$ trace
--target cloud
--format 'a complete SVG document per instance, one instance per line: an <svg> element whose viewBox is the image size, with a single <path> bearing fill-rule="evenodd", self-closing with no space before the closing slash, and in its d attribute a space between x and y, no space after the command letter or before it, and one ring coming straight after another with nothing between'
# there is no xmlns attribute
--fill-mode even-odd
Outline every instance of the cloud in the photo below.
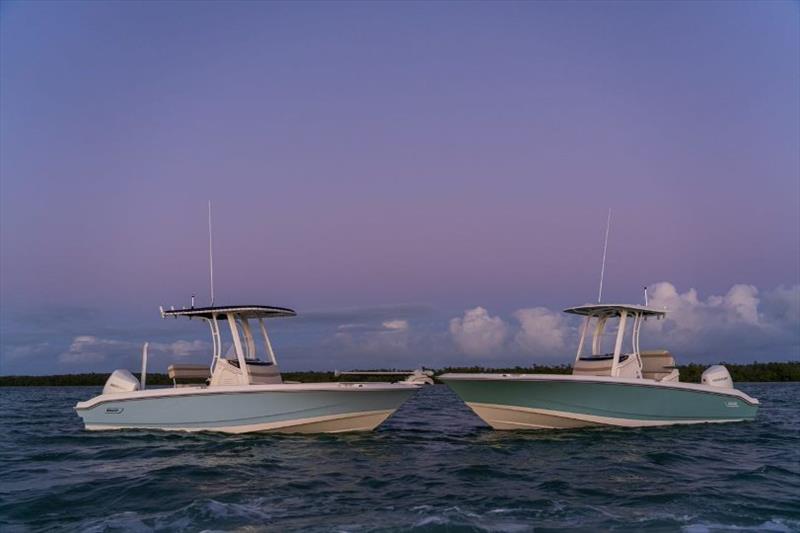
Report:
<svg viewBox="0 0 800 533"><path fill-rule="evenodd" d="M122 340L105 338L89 335L75 336L68 349L58 356L59 362L72 365L76 364L93 363L122 359L129 360L140 357L143 344ZM150 343L148 355L161 358L174 357L180 358L201 355L211 357L211 347L209 343L197 340L191 341L180 340L170 343Z"/></svg>
<svg viewBox="0 0 800 533"><path fill-rule="evenodd" d="M718 360L744 358L782 359L800 356L800 285L781 287L761 293L754 285L735 284L723 295L712 295L702 299L694 288L681 293L670 282L660 282L651 286L650 306L665 308L668 314L664 320L646 322L641 338L643 345L647 340L660 343L666 348L681 352L691 357L700 357Z"/></svg>
<svg viewBox="0 0 800 533"><path fill-rule="evenodd" d="M735 312L739 319L744 322L750 324L757 324L759 320L758 306L760 301L757 296L759 291L753 285L734 285L725 296L712 301L712 305L718 305Z"/></svg>
<svg viewBox="0 0 800 533"><path fill-rule="evenodd" d="M10 347L3 355L5 360L10 361L18 359L39 358L53 352L53 345L48 342L39 342L37 343L27 344Z"/></svg>
<svg viewBox="0 0 800 533"><path fill-rule="evenodd" d="M569 363L574 355L580 319L543 306L518 309L509 314L492 315L483 307L470 308L457 315L438 315L425 308L409 306L385 306L380 308L332 312L295 326L293 320L272 322L270 332L282 366L294 369L409 367L421 364L435 366L460 365L479 357L494 366L539 363ZM800 360L800 284L765 289L740 283L716 294L704 294L693 288L680 288L666 281L649 285L650 305L668 308L666 320L647 320L642 331L641 349L670 349L681 362L748 362L754 360ZM95 371L109 371L115 368L139 368L143 340L150 338L151 368L157 372L176 360L207 362L212 354L208 340L183 340L175 336L171 323L108 323L106 313L92 319L92 312L75 312L76 323L54 329L53 323L17 320L5 311L0 322L0 374L25 374Z"/></svg>
<svg viewBox="0 0 800 533"><path fill-rule="evenodd" d="M333 344L337 348L359 353L371 353L377 355L392 354L402 352L407 352L409 340L409 324L407 320L397 319L384 320L380 325L360 324L343 324L337 327L337 331L333 337Z"/></svg>
<svg viewBox="0 0 800 533"><path fill-rule="evenodd" d="M571 319L560 312L541 307L519 309L511 314L518 324L508 323L498 316L492 317L483 306L464 311L464 317L450 319L449 332L454 343L459 351L467 355L489 357L495 360L516 356L555 357L563 356L572 343L575 332Z"/></svg>
<svg viewBox="0 0 800 533"><path fill-rule="evenodd" d="M567 343L574 334L574 328L570 327L570 322L563 313L553 311L543 307L535 307L516 311L513 315L519 322L520 328L514 337L514 342L517 348L526 354L551 356L558 355L565 350Z"/></svg>
<svg viewBox="0 0 800 533"><path fill-rule="evenodd" d="M664 309L668 312L666 320L658 322L659 328L669 328L694 332L733 324L757 326L760 322L758 308L759 303L758 290L750 285L735 285L723 296L711 295L705 301L700 298L696 289L690 289L683 293L679 293L675 286L668 282L659 282L650 287L650 306Z"/></svg>
<svg viewBox="0 0 800 533"><path fill-rule="evenodd" d="M191 341L179 340L174 342L165 344L163 343L150 343L150 351L154 350L162 353L162 354L180 358L195 356L206 356L210 358L212 354L211 344L207 342L196 340Z"/></svg>
<svg viewBox="0 0 800 533"><path fill-rule="evenodd" d="M651 306L663 308L669 312L667 320L682 329L695 331L701 329L706 329L710 326L719 326L727 324L759 325L759 308L758 290L752 285L735 285L723 296L712 295L705 300L700 299L695 289L691 289L681 294L670 282L659 282L650 287L651 297L649 302Z"/></svg>
<svg viewBox="0 0 800 533"><path fill-rule="evenodd" d="M497 355L493 352L501 350L508 334L508 326L501 318L490 316L486 309L482 307L476 307L465 312L463 317L450 319L449 330L456 345L463 353L473 356L482 356Z"/></svg>
<svg viewBox="0 0 800 533"><path fill-rule="evenodd" d="M762 300L764 304L763 313L765 319L773 322L793 325L800 330L800 285L795 285L790 287L780 286L763 294Z"/></svg>
<svg viewBox="0 0 800 533"><path fill-rule="evenodd" d="M94 363L104 361L108 358L111 353L117 353L121 347L128 345L130 343L108 339L102 339L94 336L86 335L74 337L67 351L60 354L58 358L61 363L73 364L84 363Z"/></svg>
<svg viewBox="0 0 800 533"><path fill-rule="evenodd" d="M737 284L721 295L712 295L702 298L695 288L681 292L669 282L659 282L650 286L650 306L667 309L667 317L662 320L647 320L642 331L641 349L665 348L673 351L680 361L735 361L800 359L800 285L778 287L772 290L760 291L753 285ZM544 307L519 309L510 315L517 321L507 323L500 317L491 317L483 307L466 310L463 317L450 320L449 334L460 352L467 355L521 361L530 356L565 362L571 358L577 345L578 319Z"/></svg>
<svg viewBox="0 0 800 533"><path fill-rule="evenodd" d="M389 320L382 323L383 327L389 330L396 331L404 331L408 330L409 325L407 320Z"/></svg>

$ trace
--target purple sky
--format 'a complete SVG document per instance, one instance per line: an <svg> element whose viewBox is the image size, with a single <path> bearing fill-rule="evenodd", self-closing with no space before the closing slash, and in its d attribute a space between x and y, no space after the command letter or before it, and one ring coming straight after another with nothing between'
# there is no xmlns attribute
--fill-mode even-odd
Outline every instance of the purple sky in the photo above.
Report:
<svg viewBox="0 0 800 533"><path fill-rule="evenodd" d="M285 368L315 368L361 366L511 362L525 364L539 358L567 363L572 345L520 341L518 333L559 329L547 320L529 330L517 311L541 306L555 310L595 298L606 209L615 209L605 286L608 300L640 301L640 286L666 280L684 297L694 288L711 333L681 340L687 360L800 358L800 34L797 2L346 3L46 2L0 3L0 373L111 370L150 335L162 340L167 353L177 340L208 339L200 326L161 322L156 306L208 300L206 200L214 199L217 302L293 306L309 317L275 324L276 347L286 346ZM752 303L736 284L753 285L758 328L752 344L729 341ZM477 305L488 311L475 328L501 343L465 345L460 326ZM731 311L725 326L710 323Z"/></svg>

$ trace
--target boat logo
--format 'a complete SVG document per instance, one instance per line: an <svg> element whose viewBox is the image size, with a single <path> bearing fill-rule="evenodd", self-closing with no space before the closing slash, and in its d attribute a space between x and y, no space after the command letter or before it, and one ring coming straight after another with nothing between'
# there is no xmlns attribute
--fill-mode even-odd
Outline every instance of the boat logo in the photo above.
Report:
<svg viewBox="0 0 800 533"><path fill-rule="evenodd" d="M726 406L732 408L738 408L739 406L739 402L737 401L728 401L727 403L726 401Z"/></svg>
<svg viewBox="0 0 800 533"><path fill-rule="evenodd" d="M107 413L105 414L119 414L123 412L124 410L124 408L107 408L105 412Z"/></svg>

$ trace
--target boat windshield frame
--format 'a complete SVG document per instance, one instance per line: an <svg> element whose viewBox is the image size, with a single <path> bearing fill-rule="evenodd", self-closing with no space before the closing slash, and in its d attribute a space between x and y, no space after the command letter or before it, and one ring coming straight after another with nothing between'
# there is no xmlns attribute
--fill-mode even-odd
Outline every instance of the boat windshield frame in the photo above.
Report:
<svg viewBox="0 0 800 533"><path fill-rule="evenodd" d="M166 318L184 316L190 319L198 318L208 323L211 333L213 350L210 371L212 375L219 360L223 358L222 349L222 337L220 331L220 321L226 321L229 327L237 361L241 370L244 384L250 384L250 379L247 362L257 361L255 340L250 320L256 320L263 340L265 353L273 365L277 365L277 360L264 321L269 318L292 317L297 315L294 310L287 308L250 305L252 306L229 306L165 310L160 308L162 318Z"/></svg>
<svg viewBox="0 0 800 533"><path fill-rule="evenodd" d="M592 320L596 318L596 324L592 333L591 356L598 356L609 355L601 353L602 339L609 319L618 319L619 323L615 338L611 372L612 377L618 377L627 321L629 316L633 318L633 326L631 332L631 352L627 355L635 357L641 378L642 362L640 352L640 332L642 323L650 317L660 319L666 316L666 310L636 305L587 304L587 305L565 309L564 312L586 317L580 331L579 342L575 360L575 366L581 360Z"/></svg>

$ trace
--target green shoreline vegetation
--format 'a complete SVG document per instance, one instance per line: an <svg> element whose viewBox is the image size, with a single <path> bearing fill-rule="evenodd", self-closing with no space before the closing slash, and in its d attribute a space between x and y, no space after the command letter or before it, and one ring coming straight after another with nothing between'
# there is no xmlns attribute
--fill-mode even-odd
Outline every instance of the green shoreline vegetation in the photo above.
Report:
<svg viewBox="0 0 800 533"><path fill-rule="evenodd" d="M800 361L799 361L740 364L723 363L731 373L734 382L787 382L800 381ZM35 376L20 376L10 375L0 376L0 386L12 387L29 386L103 386L110 373L84 373L74 374ZM531 373L570 374L572 369L569 365L547 366L534 365L530 367L492 368L475 366L471 367L449 367L436 371L435 376L447 372L486 373ZM392 381L384 376L338 376L332 371L306 371L304 372L282 372L282 376L285 381L297 381L306 383L340 381ZM690 364L679 367L682 382L699 383L702 372L710 365ZM147 384L154 386L172 385L172 381L163 373L147 374ZM368 371L382 371L376 368Z"/></svg>

